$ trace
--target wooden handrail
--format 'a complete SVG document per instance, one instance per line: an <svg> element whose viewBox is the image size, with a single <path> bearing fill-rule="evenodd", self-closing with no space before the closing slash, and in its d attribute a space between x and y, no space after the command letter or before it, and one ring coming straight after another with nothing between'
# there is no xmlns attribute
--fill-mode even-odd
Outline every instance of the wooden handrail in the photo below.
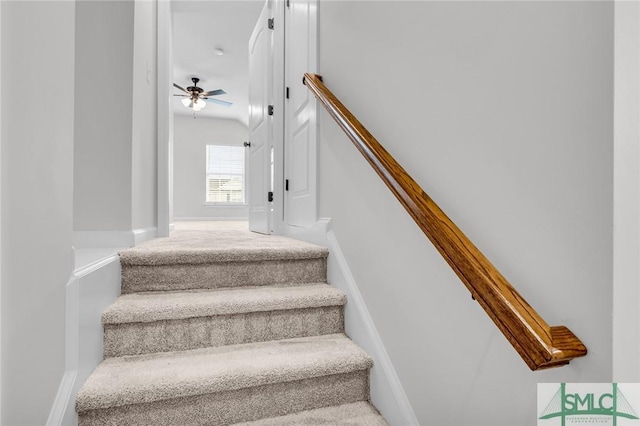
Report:
<svg viewBox="0 0 640 426"><path fill-rule="evenodd" d="M469 290L472 296L482 307L516 350L531 370L535 370L568 364L572 358L586 355L587 350L583 343L565 326L549 326L451 220L343 104L327 88L319 75L305 74L304 82L360 151Z"/></svg>

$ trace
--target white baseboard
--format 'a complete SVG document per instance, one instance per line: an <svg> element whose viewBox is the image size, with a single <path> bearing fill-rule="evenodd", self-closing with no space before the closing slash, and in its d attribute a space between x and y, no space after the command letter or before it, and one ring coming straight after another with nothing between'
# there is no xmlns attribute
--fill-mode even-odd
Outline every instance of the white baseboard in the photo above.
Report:
<svg viewBox="0 0 640 426"><path fill-rule="evenodd" d="M157 236L157 227L150 227L132 230L120 231L74 231L73 240L75 249L89 248L112 247L132 247Z"/></svg>
<svg viewBox="0 0 640 426"><path fill-rule="evenodd" d="M174 223L176 221L248 221L248 217L174 217L173 219Z"/></svg>
<svg viewBox="0 0 640 426"><path fill-rule="evenodd" d="M148 241L157 237L157 228L155 227L136 229L132 231L133 235L134 242L134 246L138 245L144 242Z"/></svg>
<svg viewBox="0 0 640 426"><path fill-rule="evenodd" d="M77 425L77 420L75 412L75 397L80 387L89 374L102 359L102 348L99 344L88 342L87 334L100 341L102 337L100 319L102 310L116 298L119 293L120 285L119 279L120 275L119 258L117 254L113 253L74 270L67 284L65 314L65 370L47 420L46 426ZM103 274L109 268L110 274ZM94 277L103 277L96 281Z"/></svg>
<svg viewBox="0 0 640 426"><path fill-rule="evenodd" d="M348 289L348 306L353 307L357 315L361 320L365 330L356 330L347 323L346 328L347 334L366 350L375 359L375 366L381 374L377 374L372 369L371 380L371 400L390 424L419 426L419 423L384 345L348 265L347 261L332 230L328 230L327 235L328 245L338 270L328 276L332 285L335 280L337 274L341 274Z"/></svg>
<svg viewBox="0 0 640 426"><path fill-rule="evenodd" d="M345 330L349 337L366 351L374 360L374 366L371 371L371 401L391 425L398 425L417 426L419 423L395 370L356 282L352 274L347 261L331 228L330 219L320 219L315 226L309 228L295 227L286 227L285 234L290 237L304 240L319 245L327 246L330 251L327 275L328 282L346 293L348 302L345 308Z"/></svg>
<svg viewBox="0 0 640 426"><path fill-rule="evenodd" d="M61 425L66 411L73 394L73 391L77 374L77 371L66 371L60 383L56 397L45 426L57 426Z"/></svg>
<svg viewBox="0 0 640 426"><path fill-rule="evenodd" d="M79 278L73 273L66 287L65 320L65 372L75 371L77 372L79 360L79 312L80 308L79 293Z"/></svg>

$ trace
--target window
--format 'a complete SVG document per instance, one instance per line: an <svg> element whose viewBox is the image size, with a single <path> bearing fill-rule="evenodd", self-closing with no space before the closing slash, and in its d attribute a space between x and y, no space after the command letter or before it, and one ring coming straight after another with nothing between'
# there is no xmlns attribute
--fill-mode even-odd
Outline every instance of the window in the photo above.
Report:
<svg viewBox="0 0 640 426"><path fill-rule="evenodd" d="M235 146L211 145L206 145L206 203L229 203L244 204L244 192L245 152L243 147Z"/></svg>

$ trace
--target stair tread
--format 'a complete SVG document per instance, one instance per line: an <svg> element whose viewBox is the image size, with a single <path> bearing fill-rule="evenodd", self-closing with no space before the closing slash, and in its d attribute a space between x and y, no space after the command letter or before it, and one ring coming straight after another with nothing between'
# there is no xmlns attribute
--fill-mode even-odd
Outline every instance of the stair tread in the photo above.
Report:
<svg viewBox="0 0 640 426"><path fill-rule="evenodd" d="M228 231L183 231L174 231L170 237L151 240L137 246L120 252L120 258L122 266L143 266L189 264L199 264L223 262L307 259L324 258L328 257L328 249L309 243L280 236L270 235L263 235L250 232Z"/></svg>
<svg viewBox="0 0 640 426"><path fill-rule="evenodd" d="M78 412L189 396L193 396L330 375L347 373L370 368L373 364L373 360L344 334L328 335L237 345L198 349L187 351L110 358L102 362L91 375L78 393L76 407Z"/></svg>
<svg viewBox="0 0 640 426"><path fill-rule="evenodd" d="M343 305L346 303L346 295L341 291L325 283L313 283L302 285L241 287L183 291L159 291L127 294L121 296L102 313L102 324L131 323L221 315L239 314L253 312L308 308Z"/></svg>
<svg viewBox="0 0 640 426"><path fill-rule="evenodd" d="M373 406L369 402L363 401L352 403L309 410L277 417L267 418L249 422L237 423L231 426L285 426L308 425L323 425L338 424L343 425L384 426L388 424Z"/></svg>

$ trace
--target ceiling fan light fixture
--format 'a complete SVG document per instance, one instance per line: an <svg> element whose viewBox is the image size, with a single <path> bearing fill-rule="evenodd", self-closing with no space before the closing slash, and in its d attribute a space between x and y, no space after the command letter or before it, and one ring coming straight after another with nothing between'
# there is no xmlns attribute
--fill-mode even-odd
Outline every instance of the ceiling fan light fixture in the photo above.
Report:
<svg viewBox="0 0 640 426"><path fill-rule="evenodd" d="M201 80L195 76L192 79L193 85L186 88L186 89L173 82L173 86L185 94L177 94L173 96L182 96L181 101L184 107L191 108L194 112L202 109L206 107L207 103L205 99L217 104L228 107L233 103L211 98L214 96L223 95L227 93L221 89L206 91L196 85Z"/></svg>

